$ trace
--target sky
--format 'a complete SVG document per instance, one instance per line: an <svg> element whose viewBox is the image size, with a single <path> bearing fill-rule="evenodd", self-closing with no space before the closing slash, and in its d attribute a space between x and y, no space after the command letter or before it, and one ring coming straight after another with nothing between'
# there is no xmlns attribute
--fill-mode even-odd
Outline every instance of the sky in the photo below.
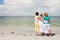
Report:
<svg viewBox="0 0 60 40"><path fill-rule="evenodd" d="M60 16L60 0L0 0L0 16L34 16L36 14L34 13L38 11L40 13L49 12L47 13L51 16Z"/></svg>

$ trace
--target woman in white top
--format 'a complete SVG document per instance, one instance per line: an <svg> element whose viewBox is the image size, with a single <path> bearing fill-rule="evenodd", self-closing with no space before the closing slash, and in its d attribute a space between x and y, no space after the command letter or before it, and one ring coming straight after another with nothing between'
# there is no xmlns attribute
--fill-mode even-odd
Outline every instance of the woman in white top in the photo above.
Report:
<svg viewBox="0 0 60 40"><path fill-rule="evenodd" d="M43 14L40 14L39 23L39 28L40 26L39 30L40 28L40 33L42 36L46 33L43 32L45 32L45 28L43 27L45 27L43 21L44 21L43 16Z"/></svg>

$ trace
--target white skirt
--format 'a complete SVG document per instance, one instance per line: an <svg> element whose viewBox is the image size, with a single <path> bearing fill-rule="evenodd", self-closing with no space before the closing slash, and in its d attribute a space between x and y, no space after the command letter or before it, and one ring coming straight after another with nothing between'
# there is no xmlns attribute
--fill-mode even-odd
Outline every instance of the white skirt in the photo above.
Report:
<svg viewBox="0 0 60 40"><path fill-rule="evenodd" d="M43 22L39 21L39 28L41 33L44 32L45 33L49 33L48 30L50 30L50 24L44 24Z"/></svg>
<svg viewBox="0 0 60 40"><path fill-rule="evenodd" d="M39 28L41 33L45 31L44 23L40 21L39 22Z"/></svg>

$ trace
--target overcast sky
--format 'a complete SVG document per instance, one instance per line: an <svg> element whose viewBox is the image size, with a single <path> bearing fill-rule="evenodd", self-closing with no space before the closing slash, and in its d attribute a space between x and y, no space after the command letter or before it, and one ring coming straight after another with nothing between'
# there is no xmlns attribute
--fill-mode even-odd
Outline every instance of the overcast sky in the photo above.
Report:
<svg viewBox="0 0 60 40"><path fill-rule="evenodd" d="M54 16L60 16L60 0L0 0L0 16L34 16L34 13L37 11L39 11L39 13L43 13L47 11L49 14L49 15Z"/></svg>

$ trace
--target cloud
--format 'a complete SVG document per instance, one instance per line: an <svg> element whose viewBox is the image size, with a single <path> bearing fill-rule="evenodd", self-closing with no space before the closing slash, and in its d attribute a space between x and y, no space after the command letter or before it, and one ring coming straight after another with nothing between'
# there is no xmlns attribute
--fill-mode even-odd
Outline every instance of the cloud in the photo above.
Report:
<svg viewBox="0 0 60 40"><path fill-rule="evenodd" d="M46 0L45 5L46 7L47 5L50 9L53 8L51 9L56 9L60 8L60 1L58 0L48 0L50 1Z"/></svg>
<svg viewBox="0 0 60 40"><path fill-rule="evenodd" d="M2 8L0 10L2 10L0 14L7 15L9 16L9 15L12 15L12 16L18 16L19 15L21 16L23 12L23 14L26 13L28 9L31 7L33 7L33 3L32 0L5 0L5 5L0 5L1 6L0 8ZM4 9L3 8L7 9L7 11L3 11ZM27 10L26 9L27 9ZM18 10L18 11L17 10ZM26 11L26 12L25 11ZM25 14L26 15L26 14Z"/></svg>
<svg viewBox="0 0 60 40"><path fill-rule="evenodd" d="M60 0L48 0L50 1L46 0L45 6L46 6L50 7L48 8L48 12L53 14L53 16L56 15L54 16L58 16L59 12L58 14L58 10L60 9Z"/></svg>
<svg viewBox="0 0 60 40"><path fill-rule="evenodd" d="M59 16L60 16L60 15L58 15L60 12L59 13L60 7L60 0L4 0L5 4L4 5L0 5L0 15L9 16L34 16L34 14L37 10L38 11L41 13L42 12L43 14L46 10L49 14L49 15L54 14L51 16L57 16L55 15Z"/></svg>
<svg viewBox="0 0 60 40"><path fill-rule="evenodd" d="M6 0L4 1L8 4L15 5L23 5L32 4L32 1L30 0Z"/></svg>
<svg viewBox="0 0 60 40"><path fill-rule="evenodd" d="M58 16L59 13L60 15L60 12L57 10L60 10L60 0L44 0L46 1L42 0L41 0L41 4L39 8L38 9L39 11L44 13L46 11L50 14L48 15L54 14L51 16Z"/></svg>

